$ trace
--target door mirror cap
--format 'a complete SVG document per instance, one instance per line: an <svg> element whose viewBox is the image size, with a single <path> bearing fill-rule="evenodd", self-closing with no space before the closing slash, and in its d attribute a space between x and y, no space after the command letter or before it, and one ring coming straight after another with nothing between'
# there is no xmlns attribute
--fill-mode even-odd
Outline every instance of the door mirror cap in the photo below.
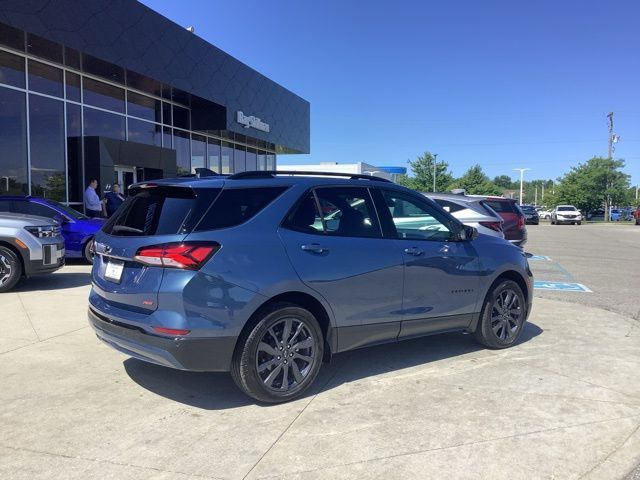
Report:
<svg viewBox="0 0 640 480"><path fill-rule="evenodd" d="M459 236L459 240L462 241L472 241L478 237L478 232L476 228L471 226L466 225L465 224L461 230L460 229Z"/></svg>

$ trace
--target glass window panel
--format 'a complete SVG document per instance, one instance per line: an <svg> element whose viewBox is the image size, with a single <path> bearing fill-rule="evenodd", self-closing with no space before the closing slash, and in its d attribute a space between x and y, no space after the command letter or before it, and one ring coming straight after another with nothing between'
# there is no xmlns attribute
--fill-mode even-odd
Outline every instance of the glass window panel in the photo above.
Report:
<svg viewBox="0 0 640 480"><path fill-rule="evenodd" d="M217 173L221 173L220 165L221 149L219 140L208 139L208 157L207 168L208 168Z"/></svg>
<svg viewBox="0 0 640 480"><path fill-rule="evenodd" d="M246 157L246 170L249 171L253 171L258 170L257 161L257 153L255 149L248 148L247 150Z"/></svg>
<svg viewBox="0 0 640 480"><path fill-rule="evenodd" d="M167 127L163 127L162 142L162 146L165 148L172 148L172 129Z"/></svg>
<svg viewBox="0 0 640 480"><path fill-rule="evenodd" d="M161 84L157 81L143 75L137 73L127 69L127 85L132 88L141 91L146 92L152 95L157 96L161 96Z"/></svg>
<svg viewBox="0 0 640 480"><path fill-rule="evenodd" d="M233 173L232 166L233 168L233 158L234 152L233 145L226 142L222 142L221 147L221 174L228 174Z"/></svg>
<svg viewBox="0 0 640 480"><path fill-rule="evenodd" d="M37 196L60 201L66 201L65 149L64 118L64 105L62 101L57 100L37 95L30 94L29 99L30 152L31 158L31 194Z"/></svg>
<svg viewBox="0 0 640 480"><path fill-rule="evenodd" d="M0 44L4 45L17 50L25 51L24 32L18 29L2 23L0 23Z"/></svg>
<svg viewBox="0 0 640 480"><path fill-rule="evenodd" d="M262 151L258 151L257 158L257 166L258 170L267 170L267 156L266 152Z"/></svg>
<svg viewBox="0 0 640 480"><path fill-rule="evenodd" d="M124 99L125 95L123 89L89 78L83 76L84 98L84 103L90 105L121 113L124 113L125 103Z"/></svg>
<svg viewBox="0 0 640 480"><path fill-rule="evenodd" d="M160 125L132 118L128 118L128 140L134 142L158 146L162 146L162 130Z"/></svg>
<svg viewBox="0 0 640 480"><path fill-rule="evenodd" d="M383 190L384 199L391 215L398 238L403 239L445 241L451 239L451 230L444 216L438 215L436 211L426 202L401 192Z"/></svg>
<svg viewBox="0 0 640 480"><path fill-rule="evenodd" d="M177 171L177 175L183 175L191 173L190 158L190 133L174 130L173 141L173 147L176 151Z"/></svg>
<svg viewBox="0 0 640 480"><path fill-rule="evenodd" d="M27 33L27 52L33 55L62 64L63 62L63 49L62 45L30 33Z"/></svg>
<svg viewBox="0 0 640 480"><path fill-rule="evenodd" d="M58 97L63 97L63 70L58 68L32 60L29 60L28 66L29 90Z"/></svg>
<svg viewBox="0 0 640 480"><path fill-rule="evenodd" d="M172 125L172 105L168 103L164 102L162 102L162 122L166 125Z"/></svg>
<svg viewBox="0 0 640 480"><path fill-rule="evenodd" d="M64 46L65 65L78 70L81 70L80 52L72 48Z"/></svg>
<svg viewBox="0 0 640 480"><path fill-rule="evenodd" d="M275 171L276 169L276 155L274 154L267 154L267 164L266 169L270 171Z"/></svg>
<svg viewBox="0 0 640 480"><path fill-rule="evenodd" d="M245 147L236 145L234 149L234 172L241 172L246 171L246 154Z"/></svg>
<svg viewBox="0 0 640 480"><path fill-rule="evenodd" d="M346 188L317 188L316 193L319 201L326 233L330 235L354 237L381 237L381 233L371 198L366 188L344 187Z"/></svg>
<svg viewBox="0 0 640 480"><path fill-rule="evenodd" d="M196 168L202 168L206 166L206 138L202 136L196 135L192 135L191 148L191 173L196 173Z"/></svg>
<svg viewBox="0 0 640 480"><path fill-rule="evenodd" d="M124 68L97 58L83 52L82 59L83 71L89 74L95 75L123 85L125 84Z"/></svg>
<svg viewBox="0 0 640 480"><path fill-rule="evenodd" d="M25 61L23 57L9 53L4 51L0 51L0 83L2 83L17 87L24 88L25 86Z"/></svg>
<svg viewBox="0 0 640 480"><path fill-rule="evenodd" d="M124 116L98 110L86 107L84 107L84 136L99 136L117 139L121 140L125 140L125 120Z"/></svg>
<svg viewBox="0 0 640 480"><path fill-rule="evenodd" d="M127 92L127 113L129 116L133 116L159 123L161 122L161 101L154 99L150 97L133 92Z"/></svg>
<svg viewBox="0 0 640 480"><path fill-rule="evenodd" d="M0 194L17 194L24 195L28 194L27 175L26 111L26 104L25 93L0 87L0 160L1 164L0 173Z"/></svg>
<svg viewBox="0 0 640 480"><path fill-rule="evenodd" d="M66 98L73 101L80 102L81 100L81 84L80 75L67 71L66 72Z"/></svg>
<svg viewBox="0 0 640 480"><path fill-rule="evenodd" d="M173 126L180 128L186 129L190 129L189 114L189 110L185 108L179 107L173 104Z"/></svg>
<svg viewBox="0 0 640 480"><path fill-rule="evenodd" d="M81 107L71 103L67 103L67 116L66 120L67 126L67 167L69 198L69 202L83 202L83 186L82 141L82 129Z"/></svg>

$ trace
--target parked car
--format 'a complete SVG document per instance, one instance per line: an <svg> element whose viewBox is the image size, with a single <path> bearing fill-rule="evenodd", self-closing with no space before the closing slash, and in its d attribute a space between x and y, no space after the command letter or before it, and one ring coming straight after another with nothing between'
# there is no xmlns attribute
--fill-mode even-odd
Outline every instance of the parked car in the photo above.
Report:
<svg viewBox="0 0 640 480"><path fill-rule="evenodd" d="M503 219L492 209L487 205L483 204L482 200L477 198L459 194L445 194L425 193L424 195L431 199L445 210L464 224L476 228L479 233L497 237L504 238L503 225Z"/></svg>
<svg viewBox="0 0 640 480"><path fill-rule="evenodd" d="M518 246L523 247L527 240L527 232L525 224L525 216L515 200L503 197L483 196L476 196L485 200L484 204L489 206L504 219L503 228L505 239Z"/></svg>
<svg viewBox="0 0 640 480"><path fill-rule="evenodd" d="M571 205L558 205L553 211L551 221L551 225L568 224L573 224L581 225L582 221L582 214L575 206Z"/></svg>
<svg viewBox="0 0 640 480"><path fill-rule="evenodd" d="M60 235L60 227L56 222L48 218L4 212L0 212L0 293L10 291L23 277L54 272L64 265L65 242Z"/></svg>
<svg viewBox="0 0 640 480"><path fill-rule="evenodd" d="M624 220L624 218L623 214L620 209L612 208L609 215L610 217L610 221L619 221Z"/></svg>
<svg viewBox="0 0 640 480"><path fill-rule="evenodd" d="M552 210L544 209L540 209L542 210L538 210L539 219L549 220L550 219L552 214Z"/></svg>
<svg viewBox="0 0 640 480"><path fill-rule="evenodd" d="M72 208L55 201L42 198L26 196L0 196L0 211L10 212L47 217L57 220L61 225L61 230L65 243L66 258L83 258L90 263L92 262L91 244L95 234L103 225L106 220L98 218L90 218Z"/></svg>
<svg viewBox="0 0 640 480"><path fill-rule="evenodd" d="M534 205L520 205L520 209L521 209L525 216L525 224L529 224L538 225L539 223L540 217Z"/></svg>
<svg viewBox="0 0 640 480"><path fill-rule="evenodd" d="M322 361L337 353L365 346L454 330L471 332L480 343L490 348L506 348L517 343L532 305L532 275L523 252L499 238L478 234L474 228L465 226L425 196L393 183L366 175L311 174L298 172L244 172L226 177L169 179L135 185L125 203L96 235L88 318L99 339L123 353L151 363L192 371L229 371L241 391L262 402L283 402L300 396L315 380Z"/></svg>

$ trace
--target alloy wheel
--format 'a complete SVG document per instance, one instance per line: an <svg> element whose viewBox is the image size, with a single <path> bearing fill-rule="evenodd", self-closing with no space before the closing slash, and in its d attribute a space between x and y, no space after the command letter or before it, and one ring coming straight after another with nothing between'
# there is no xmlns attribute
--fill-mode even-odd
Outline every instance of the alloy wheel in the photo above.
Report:
<svg viewBox="0 0 640 480"><path fill-rule="evenodd" d="M258 345L256 359L256 367L258 375L267 389L279 392L286 392L296 388L302 384L311 371L314 364L317 347L310 328L302 321L296 318L290 317L281 319L275 323L265 332Z"/></svg>
<svg viewBox="0 0 640 480"><path fill-rule="evenodd" d="M12 267L9 259L4 256L0 254L0 286L1 286L8 282L12 274Z"/></svg>
<svg viewBox="0 0 640 480"><path fill-rule="evenodd" d="M503 341L510 341L516 336L520 327L523 311L519 296L514 290L508 288L500 292L494 301L491 313L491 327L496 337Z"/></svg>

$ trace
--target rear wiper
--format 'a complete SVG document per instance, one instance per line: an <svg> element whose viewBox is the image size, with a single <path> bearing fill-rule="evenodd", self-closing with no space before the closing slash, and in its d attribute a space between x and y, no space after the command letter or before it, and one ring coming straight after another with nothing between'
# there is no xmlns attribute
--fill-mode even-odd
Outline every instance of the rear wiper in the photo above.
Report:
<svg viewBox="0 0 640 480"><path fill-rule="evenodd" d="M113 233L114 232L121 232L140 233L144 233L143 230L123 225L117 225L112 228Z"/></svg>

